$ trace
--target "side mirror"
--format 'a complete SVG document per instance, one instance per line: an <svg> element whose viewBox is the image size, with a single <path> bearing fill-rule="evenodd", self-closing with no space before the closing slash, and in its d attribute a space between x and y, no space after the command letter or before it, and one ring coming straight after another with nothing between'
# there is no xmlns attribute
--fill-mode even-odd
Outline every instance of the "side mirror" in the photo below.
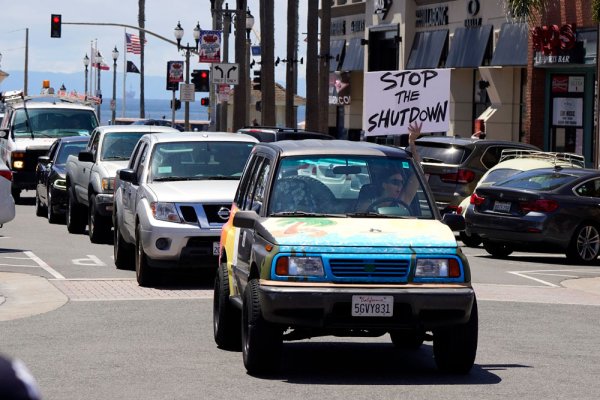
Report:
<svg viewBox="0 0 600 400"><path fill-rule="evenodd" d="M442 222L449 226L452 231L461 231L465 229L465 220L462 214L449 213L445 213L442 217Z"/></svg>
<svg viewBox="0 0 600 400"><path fill-rule="evenodd" d="M9 128L0 128L0 139L7 139L9 136Z"/></svg>
<svg viewBox="0 0 600 400"><path fill-rule="evenodd" d="M240 228L247 228L251 229L255 227L255 223L258 219L258 214L254 211L237 211L234 216L233 221L233 226Z"/></svg>
<svg viewBox="0 0 600 400"><path fill-rule="evenodd" d="M50 157L48 156L39 156L38 158L38 162L45 165L49 163L50 161Z"/></svg>
<svg viewBox="0 0 600 400"><path fill-rule="evenodd" d="M118 175L120 180L122 181L129 182L133 184L137 184L138 183L137 174L135 170L131 169L120 169L122 170L118 170Z"/></svg>
<svg viewBox="0 0 600 400"><path fill-rule="evenodd" d="M88 151L80 151L78 155L78 160L82 162L94 162L94 156L92 152Z"/></svg>

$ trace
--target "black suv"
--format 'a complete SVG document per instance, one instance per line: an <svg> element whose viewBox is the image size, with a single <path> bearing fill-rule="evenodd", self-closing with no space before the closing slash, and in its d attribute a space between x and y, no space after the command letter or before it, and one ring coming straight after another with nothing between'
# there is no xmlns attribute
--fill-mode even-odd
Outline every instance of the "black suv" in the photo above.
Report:
<svg viewBox="0 0 600 400"><path fill-rule="evenodd" d="M438 207L442 213L456 211L462 199L472 194L477 183L485 172L499 162L501 154L504 149L526 149L541 150L535 146L525 143L499 140L473 139L454 136L427 136L419 138L416 142L417 150L422 160L421 164L425 173L428 177L428 181Z"/></svg>
<svg viewBox="0 0 600 400"><path fill-rule="evenodd" d="M333 137L329 135L321 133L308 131L302 129L282 127L256 126L248 126L238 130L237 132L247 134L256 138L261 142L272 142L284 140L320 139L329 140L333 139Z"/></svg>

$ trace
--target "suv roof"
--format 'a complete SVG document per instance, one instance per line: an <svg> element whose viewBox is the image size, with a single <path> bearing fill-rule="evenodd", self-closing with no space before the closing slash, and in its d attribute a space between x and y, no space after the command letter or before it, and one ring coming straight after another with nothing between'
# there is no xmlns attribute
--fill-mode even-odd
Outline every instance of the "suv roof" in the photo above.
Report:
<svg viewBox="0 0 600 400"><path fill-rule="evenodd" d="M264 126L248 126L237 130L238 133L242 133L250 135L262 142L271 142L285 140L321 139L328 140L334 139L332 136L318 132L314 132L296 128Z"/></svg>

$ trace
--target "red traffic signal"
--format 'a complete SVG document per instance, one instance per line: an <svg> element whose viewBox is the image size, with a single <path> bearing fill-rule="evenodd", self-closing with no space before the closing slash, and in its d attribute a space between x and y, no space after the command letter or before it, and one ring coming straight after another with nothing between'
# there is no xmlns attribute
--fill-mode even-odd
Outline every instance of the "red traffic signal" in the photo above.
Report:
<svg viewBox="0 0 600 400"><path fill-rule="evenodd" d="M51 35L49 35L53 38L60 38L61 36L62 16L59 14L51 14Z"/></svg>
<svg viewBox="0 0 600 400"><path fill-rule="evenodd" d="M194 84L196 92L210 92L210 79L209 70L193 70L191 76L192 74L192 83Z"/></svg>
<svg viewBox="0 0 600 400"><path fill-rule="evenodd" d="M205 97L201 98L201 105L204 106L208 107L210 105L210 101L209 97Z"/></svg>

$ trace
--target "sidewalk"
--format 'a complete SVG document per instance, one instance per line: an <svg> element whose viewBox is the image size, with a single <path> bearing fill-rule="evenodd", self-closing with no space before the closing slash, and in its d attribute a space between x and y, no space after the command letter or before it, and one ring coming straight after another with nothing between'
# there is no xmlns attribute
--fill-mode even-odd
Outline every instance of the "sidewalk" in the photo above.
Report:
<svg viewBox="0 0 600 400"><path fill-rule="evenodd" d="M33 275L17 273L0 272L0 321L5 321L27 317L51 311L56 309L67 303L68 297L66 296L45 278Z"/></svg>

